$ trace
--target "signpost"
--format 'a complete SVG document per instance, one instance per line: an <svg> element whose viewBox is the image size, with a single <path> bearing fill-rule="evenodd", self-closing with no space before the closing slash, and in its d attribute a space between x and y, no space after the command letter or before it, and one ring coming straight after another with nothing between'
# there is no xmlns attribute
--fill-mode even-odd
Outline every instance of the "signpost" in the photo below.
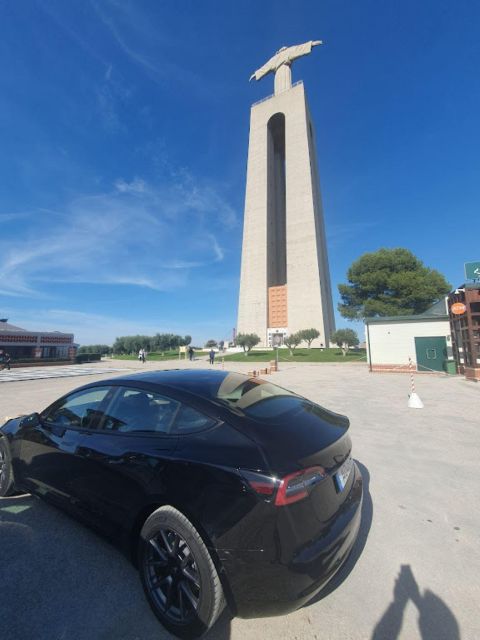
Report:
<svg viewBox="0 0 480 640"><path fill-rule="evenodd" d="M451 312L455 315L461 315L465 313L467 309L466 305L462 303L458 302L451 305Z"/></svg>
<svg viewBox="0 0 480 640"><path fill-rule="evenodd" d="M466 279L476 280L480 280L480 262L472 262L470 263L465 263L465 275Z"/></svg>

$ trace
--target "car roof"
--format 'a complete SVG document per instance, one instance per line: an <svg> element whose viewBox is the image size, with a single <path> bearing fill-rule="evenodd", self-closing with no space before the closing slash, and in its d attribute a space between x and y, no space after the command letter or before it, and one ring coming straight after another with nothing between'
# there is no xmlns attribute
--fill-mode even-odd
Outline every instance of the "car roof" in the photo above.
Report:
<svg viewBox="0 0 480 640"><path fill-rule="evenodd" d="M95 384L118 384L138 383L138 382L167 387L197 395L209 398L214 398L221 383L230 372L222 370L200 369L173 369L171 370L164 370L144 372L117 377L107 380L99 381ZM249 376L244 376L246 380ZM236 374L242 376L244 374Z"/></svg>

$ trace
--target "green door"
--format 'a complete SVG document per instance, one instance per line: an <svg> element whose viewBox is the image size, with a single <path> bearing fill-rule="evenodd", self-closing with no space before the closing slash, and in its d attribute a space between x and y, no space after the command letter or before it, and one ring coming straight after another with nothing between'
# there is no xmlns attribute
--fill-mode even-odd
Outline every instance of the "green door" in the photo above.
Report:
<svg viewBox="0 0 480 640"><path fill-rule="evenodd" d="M431 370L438 371L444 371L444 362L447 358L446 338L443 335L438 337L415 337L415 343L417 366L417 371L427 371Z"/></svg>

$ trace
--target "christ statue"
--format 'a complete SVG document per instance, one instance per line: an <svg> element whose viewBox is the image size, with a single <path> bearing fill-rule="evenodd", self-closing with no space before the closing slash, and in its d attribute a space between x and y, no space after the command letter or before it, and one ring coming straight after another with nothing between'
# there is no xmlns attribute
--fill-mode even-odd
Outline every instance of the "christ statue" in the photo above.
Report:
<svg viewBox="0 0 480 640"><path fill-rule="evenodd" d="M274 56L267 61L267 63L253 73L250 79L259 80L269 73L275 72L275 94L281 93L291 87L291 65L294 60L300 57L310 54L313 47L322 44L322 41L316 41L310 41L303 44L286 47L285 46L278 50Z"/></svg>

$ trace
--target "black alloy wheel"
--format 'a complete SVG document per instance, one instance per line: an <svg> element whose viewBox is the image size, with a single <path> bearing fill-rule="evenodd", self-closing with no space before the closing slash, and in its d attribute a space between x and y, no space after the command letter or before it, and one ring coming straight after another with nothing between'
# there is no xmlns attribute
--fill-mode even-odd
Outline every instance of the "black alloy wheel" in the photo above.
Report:
<svg viewBox="0 0 480 640"><path fill-rule="evenodd" d="M14 489L13 476L10 458L8 450L3 438L0 437L0 497L4 497L14 494Z"/></svg>
<svg viewBox="0 0 480 640"><path fill-rule="evenodd" d="M200 595L200 581L195 561L192 553L186 542L179 534L172 530L160 528L157 534L148 540L146 559L146 580L153 598L166 617L174 623L186 624L195 616L198 606Z"/></svg>
<svg viewBox="0 0 480 640"><path fill-rule="evenodd" d="M195 638L200 636L215 623L224 606L223 592L216 568L202 539L193 525L181 512L170 506L163 506L150 515L142 529L140 543L140 572L145 593L156 616L169 631L180 638Z"/></svg>

